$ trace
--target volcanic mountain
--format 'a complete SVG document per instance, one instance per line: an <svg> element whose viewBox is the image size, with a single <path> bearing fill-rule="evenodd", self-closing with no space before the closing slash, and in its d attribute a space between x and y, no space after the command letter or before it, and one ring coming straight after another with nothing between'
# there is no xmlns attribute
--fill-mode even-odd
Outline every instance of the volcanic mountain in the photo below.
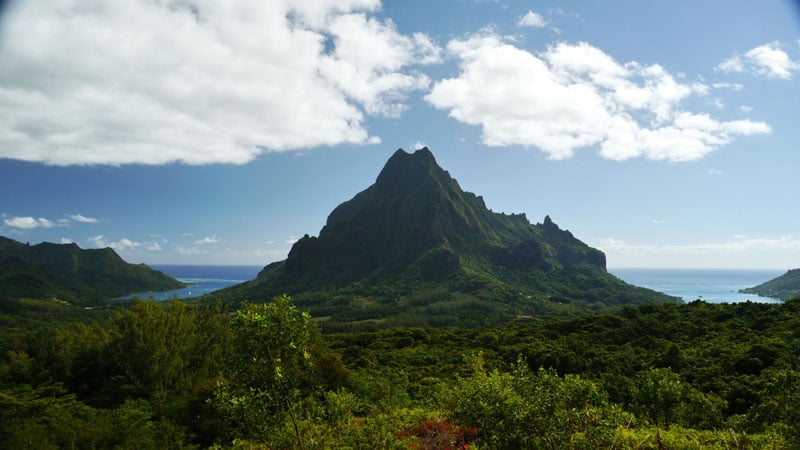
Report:
<svg viewBox="0 0 800 450"><path fill-rule="evenodd" d="M22 298L49 299L54 298L76 304L87 305L103 303L111 298L140 291L159 291L182 288L185 284L145 265L135 265L127 263L112 248L98 249L82 249L76 244L43 243L32 246L0 236L0 300Z"/></svg>
<svg viewBox="0 0 800 450"><path fill-rule="evenodd" d="M363 321L379 321L389 324L420 325L455 325L500 323L516 317L568 315L648 302L676 301L672 297L626 284L606 271L605 254L588 246L555 224L547 215L541 224L531 224L524 214L502 214L489 210L481 197L462 190L456 180L438 165L432 153L424 148L410 154L398 149L388 161L374 184L334 209L317 237L305 236L293 245L286 260L270 264L261 271L256 279L215 293L223 298L263 301L282 293L290 293L298 305L309 310L314 316L327 318L326 326Z"/></svg>

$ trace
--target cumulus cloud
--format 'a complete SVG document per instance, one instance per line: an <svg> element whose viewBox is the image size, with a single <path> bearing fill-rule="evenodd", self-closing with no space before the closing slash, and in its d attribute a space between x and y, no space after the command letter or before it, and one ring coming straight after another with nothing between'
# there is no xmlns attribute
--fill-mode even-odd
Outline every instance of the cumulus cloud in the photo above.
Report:
<svg viewBox="0 0 800 450"><path fill-rule="evenodd" d="M526 14L520 17L517 23L518 26L525 27L533 27L537 28L544 27L547 23L541 15L535 12L529 10Z"/></svg>
<svg viewBox="0 0 800 450"><path fill-rule="evenodd" d="M793 61L787 53L783 50L779 42L775 41L754 48L750 50L743 55L736 55L724 61L717 66L717 69L726 72L747 72L752 73L770 78L791 79L793 72L800 70L800 63Z"/></svg>
<svg viewBox="0 0 800 450"><path fill-rule="evenodd" d="M70 215L69 218L75 221L83 223L98 223L99 221L98 219L84 216L80 214L73 214L75 215Z"/></svg>
<svg viewBox="0 0 800 450"><path fill-rule="evenodd" d="M466 39L452 40L446 50L460 60L460 74L456 77L437 81L425 99L437 108L448 110L450 116L462 122L482 126L482 141L489 146L525 145L539 148L552 159L570 158L578 148L599 146L601 157L617 160L643 156L650 159L676 161L696 160L731 141L734 136L771 132L767 123L746 120L725 122L681 109L682 102L691 96L705 96L709 89L705 84L680 82L659 65L645 65L635 62L620 64L603 51L586 43L558 43L539 55L521 49L489 31Z"/></svg>
<svg viewBox="0 0 800 450"><path fill-rule="evenodd" d="M343 143L362 144L380 142L364 127L367 115L396 116L404 111L406 95L413 90L427 88L429 80L414 67L440 61L440 48L424 34L403 35L391 21L375 18L380 0L274 0L270 1L166 0L115 0L88 2L81 0L46 0L15 3L5 14L0 46L0 157L59 165L85 164L246 163L266 151L285 151Z"/></svg>
<svg viewBox="0 0 800 450"><path fill-rule="evenodd" d="M130 240L126 238L124 238L117 242L112 242L107 245L116 250L121 250L137 248L141 246L142 244Z"/></svg>
<svg viewBox="0 0 800 450"><path fill-rule="evenodd" d="M127 238L123 238L115 242L109 241L102 235L98 235L89 238L88 241L90 245L96 248L111 248L115 250L128 250L137 248L142 246L142 244L131 240Z"/></svg>
<svg viewBox="0 0 800 450"><path fill-rule="evenodd" d="M226 242L220 239L215 235L211 235L213 236L207 236L202 239L198 240L195 241L195 244L201 244L199 245L208 244L213 244L222 243Z"/></svg>
<svg viewBox="0 0 800 450"><path fill-rule="evenodd" d="M63 244L70 244L74 243L74 241L68 238L63 238L63 236L60 240L60 243Z"/></svg>
<svg viewBox="0 0 800 450"><path fill-rule="evenodd" d="M205 251L201 251L195 247L191 247L187 248L179 246L176 248L176 252L181 255L197 255L201 254L206 253Z"/></svg>
<svg viewBox="0 0 800 450"><path fill-rule="evenodd" d="M4 220L4 223L8 226L21 229L48 228L56 227L55 223L45 218L36 218L28 216L22 217L12 217Z"/></svg>
<svg viewBox="0 0 800 450"><path fill-rule="evenodd" d="M72 220L73 221L83 223L98 223L99 219L84 216L80 214L67 215L68 218L59 219L55 222L45 218L36 218L28 216L14 217L4 219L4 223L9 226L22 229L43 228L51 228L57 226L68 226Z"/></svg>

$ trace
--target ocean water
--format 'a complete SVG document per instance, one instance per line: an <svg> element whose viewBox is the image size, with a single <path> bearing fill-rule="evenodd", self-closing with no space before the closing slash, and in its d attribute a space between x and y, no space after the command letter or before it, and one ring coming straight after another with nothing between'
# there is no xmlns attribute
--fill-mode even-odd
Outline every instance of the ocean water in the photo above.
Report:
<svg viewBox="0 0 800 450"><path fill-rule="evenodd" d="M681 298L688 302L699 299L712 303L731 303L747 301L772 303L781 302L781 300L752 294L740 294L737 290L757 285L781 275L784 271L768 270L687 269L612 268L608 271L630 284L648 288ZM118 298L124 300L136 297L147 298L152 297L159 301L196 297L236 284L254 279L263 266L241 265L150 265L153 269L161 271L191 285L185 288L162 292L141 292Z"/></svg>
<svg viewBox="0 0 800 450"><path fill-rule="evenodd" d="M120 297L114 300L128 300L134 297L147 298L153 297L156 301L164 301L176 298L181 299L196 297L204 295L213 291L254 279L263 266L239 265L151 265L150 267L191 285L185 288L161 292L140 292Z"/></svg>
<svg viewBox="0 0 800 450"><path fill-rule="evenodd" d="M759 296L752 294L742 294L737 291L741 289L755 286L781 275L785 271L773 270L740 270L718 269L652 269L630 268L615 268L608 271L630 284L648 288L671 295L680 297L687 302L700 299L710 303L733 303L749 301L768 303L780 303L780 299Z"/></svg>

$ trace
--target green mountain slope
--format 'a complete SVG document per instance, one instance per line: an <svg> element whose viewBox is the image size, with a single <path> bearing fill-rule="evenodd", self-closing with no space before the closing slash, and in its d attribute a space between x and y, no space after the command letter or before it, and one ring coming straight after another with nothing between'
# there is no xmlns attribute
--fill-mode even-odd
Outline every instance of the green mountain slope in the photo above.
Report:
<svg viewBox="0 0 800 450"><path fill-rule="evenodd" d="M31 246L0 236L0 299L10 299L27 297L47 299L55 298L77 304L88 305L101 303L110 298L140 291L155 291L176 289L186 285L143 264L137 265L126 263L111 249L82 249L75 244L65 244L43 243Z"/></svg>
<svg viewBox="0 0 800 450"><path fill-rule="evenodd" d="M793 298L800 297L800 269L793 269L778 277L756 286L740 290L741 293L755 294L761 296L777 298L785 300Z"/></svg>
<svg viewBox="0 0 800 450"><path fill-rule="evenodd" d="M398 150L389 160L372 185L332 211L318 237L305 236L294 244L286 260L268 265L255 280L214 293L230 300L265 300L283 292L293 295L297 304L336 323L376 320L391 324L420 325L491 324L522 316L565 315L612 308L625 304L674 301L672 297L626 284L606 271L604 254L578 240L568 231L561 229L547 216L541 224L531 225L524 214L503 214L490 211L481 197L463 191L455 180L437 164L431 152L426 147L411 154Z"/></svg>

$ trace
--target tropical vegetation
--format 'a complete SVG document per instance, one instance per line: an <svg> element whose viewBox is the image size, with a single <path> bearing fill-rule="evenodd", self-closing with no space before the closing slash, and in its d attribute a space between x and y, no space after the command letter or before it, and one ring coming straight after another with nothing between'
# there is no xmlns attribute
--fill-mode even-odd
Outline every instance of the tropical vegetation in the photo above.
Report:
<svg viewBox="0 0 800 450"><path fill-rule="evenodd" d="M115 310L90 310L55 302L28 299L2 303L0 318L0 448L398 448L409 449L483 448L492 449L537 448L797 448L800 444L800 334L800 299L780 304L712 304L701 302L627 307L618 314L595 314L570 319L522 320L499 327L441 328L379 328L323 334L314 317L297 309L289 297L281 296L266 304L244 303L235 311L221 304L194 306L178 301L137 300Z"/></svg>

